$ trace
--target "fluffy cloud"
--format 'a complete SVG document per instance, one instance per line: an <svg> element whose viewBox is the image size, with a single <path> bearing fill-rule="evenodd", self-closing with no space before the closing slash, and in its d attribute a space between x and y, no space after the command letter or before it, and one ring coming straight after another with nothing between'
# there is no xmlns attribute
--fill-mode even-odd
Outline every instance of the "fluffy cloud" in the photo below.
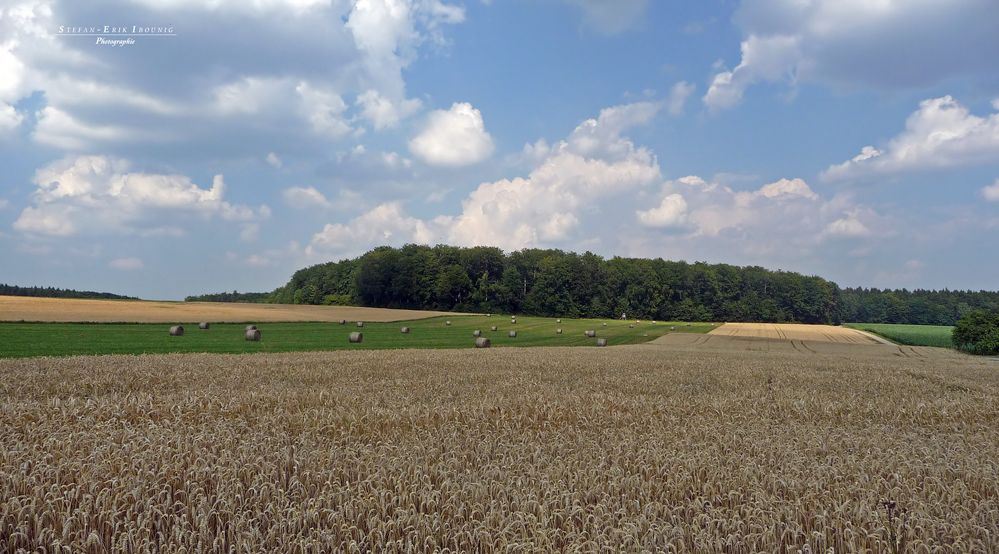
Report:
<svg viewBox="0 0 999 554"><path fill-rule="evenodd" d="M687 203L680 194L674 193L665 196L657 207L652 208L648 210L641 210L636 213L640 224L650 227L658 227L660 228L681 226L685 224L687 220Z"/></svg>
<svg viewBox="0 0 999 554"><path fill-rule="evenodd" d="M908 171L955 167L999 160L999 110L984 117L976 116L950 96L922 101L918 110L907 118L905 130L882 147L865 146L860 154L845 162L829 167L823 174L823 178L831 181L849 179L869 175L895 174Z"/></svg>
<svg viewBox="0 0 999 554"><path fill-rule="evenodd" d="M376 130L397 127L400 121L419 111L422 104L418 99L407 99L394 102L377 91L373 90L368 90L358 96L357 103L361 108L361 115L369 120Z"/></svg>
<svg viewBox="0 0 999 554"><path fill-rule="evenodd" d="M743 31L740 62L735 69L717 73L704 99L705 105L715 110L731 107L740 101L745 90L753 84L766 81L819 82L840 86L880 88L907 88L934 85L954 76L970 76L989 80L994 70L994 60L999 50L999 36L993 23L999 20L999 3L983 0L956 0L945 2L890 0L744 0L734 18Z"/></svg>
<svg viewBox="0 0 999 554"><path fill-rule="evenodd" d="M397 245L407 242L430 243L434 237L428 225L421 220L405 215L399 202L390 202L378 206L344 224L338 223L325 225L323 229L314 235L305 250L305 254L311 257L329 254L348 256L362 253L374 245L390 244Z"/></svg>
<svg viewBox="0 0 999 554"><path fill-rule="evenodd" d="M255 209L223 201L225 185L222 175L215 176L211 188L203 189L184 176L128 172L128 162L101 156L82 156L58 161L36 171L35 182L37 188L33 195L32 205L25 208L14 223L14 228L25 233L54 236L66 236L118 231L145 234L176 234L176 222L192 215L204 219L215 217L248 225L268 217L271 211L265 206Z"/></svg>
<svg viewBox="0 0 999 554"><path fill-rule="evenodd" d="M481 113L469 103L454 103L449 110L436 110L430 113L422 130L410 141L409 146L413 154L430 165L456 167L477 163L489 157L494 149L492 138L486 130Z"/></svg>
<svg viewBox="0 0 999 554"><path fill-rule="evenodd" d="M144 264L141 259L134 257L125 257L123 258L117 258L110 261L108 265L113 269L125 271L132 271L144 269Z"/></svg>
<svg viewBox="0 0 999 554"><path fill-rule="evenodd" d="M999 202L999 178L993 184L989 186L983 187L981 191L984 198L988 201Z"/></svg>

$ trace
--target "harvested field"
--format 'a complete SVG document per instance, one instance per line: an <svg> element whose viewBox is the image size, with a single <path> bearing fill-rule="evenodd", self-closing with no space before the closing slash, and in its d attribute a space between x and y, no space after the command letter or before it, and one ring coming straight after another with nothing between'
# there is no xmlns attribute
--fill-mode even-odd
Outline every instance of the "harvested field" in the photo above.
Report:
<svg viewBox="0 0 999 554"><path fill-rule="evenodd" d="M875 344L888 342L875 336L845 327L825 325L787 324L757 323L725 323L710 333L717 336L724 336L823 342L855 344Z"/></svg>
<svg viewBox="0 0 999 554"><path fill-rule="evenodd" d="M895 346L733 338L713 335L670 335L644 345L595 349L566 348L360 351L241 355L180 354L0 360L0 551L66 548L74 552L195 551L536 551L567 550L719 552L838 551L892 552L890 526L913 552L987 552L999 549L999 364L936 348L911 348L912 356L900 356ZM885 521L882 500L906 510L905 520Z"/></svg>
<svg viewBox="0 0 999 554"><path fill-rule="evenodd" d="M333 322L341 319L385 322L407 320L454 314L441 312L338 306L185 302L139 301L46 298L7 296L0 296L0 321L75 322L197 323L201 321L216 322Z"/></svg>

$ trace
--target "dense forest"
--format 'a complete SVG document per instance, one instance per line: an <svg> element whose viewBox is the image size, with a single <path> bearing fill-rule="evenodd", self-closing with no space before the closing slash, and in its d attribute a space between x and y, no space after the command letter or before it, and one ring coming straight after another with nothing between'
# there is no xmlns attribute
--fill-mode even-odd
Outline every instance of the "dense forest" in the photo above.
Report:
<svg viewBox="0 0 999 554"><path fill-rule="evenodd" d="M246 303L265 303L269 302L272 293L260 292L255 292L241 293L235 290L231 292L210 293L199 295L194 295L185 297L185 301L190 302L223 302Z"/></svg>
<svg viewBox="0 0 999 554"><path fill-rule="evenodd" d="M271 303L331 304L580 317L619 317L622 313L641 319L837 323L848 321L953 325L962 315L977 308L999 313L999 292L883 290L841 287L823 278L755 267L616 257L607 259L589 252L582 254L546 249L527 249L506 254L498 248L407 245L401 248L380 247L354 259L319 264L297 271L288 283L270 294Z"/></svg>
<svg viewBox="0 0 999 554"><path fill-rule="evenodd" d="M135 300L138 298L103 292L87 291L80 291L68 289L62 289L51 287L25 287L13 285L0 284L0 295L13 296L42 297L65 298L104 299L120 299Z"/></svg>

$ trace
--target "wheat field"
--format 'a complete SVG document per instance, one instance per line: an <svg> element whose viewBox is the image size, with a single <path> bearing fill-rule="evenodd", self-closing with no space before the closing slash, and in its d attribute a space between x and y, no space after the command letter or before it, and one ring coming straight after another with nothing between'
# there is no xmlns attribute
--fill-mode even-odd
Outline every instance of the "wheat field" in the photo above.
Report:
<svg viewBox="0 0 999 554"><path fill-rule="evenodd" d="M450 312L446 312L342 306L204 302L179 302L132 300L79 299L7 296L0 295L0 321L59 322L102 322L187 323L204 321L215 322L334 322L342 319L384 322L419 319L445 315L460 315Z"/></svg>
<svg viewBox="0 0 999 554"><path fill-rule="evenodd" d="M668 336L640 347L358 351L247 355L189 354L0 360L0 551L95 552L426 552L646 551L651 552L995 552L999 541L999 364L937 349L807 343L800 345L706 335Z"/></svg>

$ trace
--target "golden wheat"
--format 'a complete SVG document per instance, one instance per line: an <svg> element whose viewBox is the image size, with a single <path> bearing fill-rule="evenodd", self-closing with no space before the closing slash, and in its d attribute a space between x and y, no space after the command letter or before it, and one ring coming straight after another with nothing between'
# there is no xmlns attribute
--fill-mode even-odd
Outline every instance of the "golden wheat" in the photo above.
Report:
<svg viewBox="0 0 999 554"><path fill-rule="evenodd" d="M716 336L710 344L727 348L650 345L610 348L359 351L299 354L120 356L0 360L0 551L130 552L615 551L746 552L892 550L903 538L912 552L992 552L999 547L999 364L929 349L905 357L883 346L831 348L827 351L746 351L747 341ZM888 521L880 502L891 500L906 517Z"/></svg>

